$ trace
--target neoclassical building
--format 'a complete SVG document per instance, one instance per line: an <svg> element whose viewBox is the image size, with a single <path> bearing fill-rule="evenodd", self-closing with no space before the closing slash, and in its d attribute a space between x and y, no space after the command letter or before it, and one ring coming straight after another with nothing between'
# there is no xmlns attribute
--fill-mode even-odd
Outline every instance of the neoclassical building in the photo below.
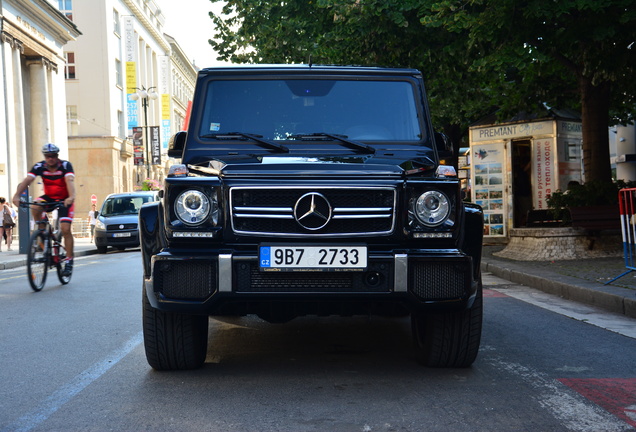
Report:
<svg viewBox="0 0 636 432"><path fill-rule="evenodd" d="M82 36L76 24L71 21L51 3L45 0L1 0L0 4L2 13L1 20L2 54L0 58L4 81L0 87L0 135L0 195L9 200L33 163L42 160L41 147L47 142L55 142L61 149L61 157L68 158L69 154L67 141L64 48L66 44ZM29 194L34 195L41 193L39 184L34 183Z"/></svg>
<svg viewBox="0 0 636 432"><path fill-rule="evenodd" d="M165 18L156 0L100 0L82 1L64 0L59 3L64 4L70 17L82 30L82 36L63 47L68 71L66 78L66 104L65 108L70 156L76 171L78 195L76 213L83 216L90 209L91 197L95 197L99 206L109 193L134 191L147 178L162 180L170 164L166 155L169 137L181 129L187 105L192 96L197 71L184 55L174 39L164 34Z"/></svg>

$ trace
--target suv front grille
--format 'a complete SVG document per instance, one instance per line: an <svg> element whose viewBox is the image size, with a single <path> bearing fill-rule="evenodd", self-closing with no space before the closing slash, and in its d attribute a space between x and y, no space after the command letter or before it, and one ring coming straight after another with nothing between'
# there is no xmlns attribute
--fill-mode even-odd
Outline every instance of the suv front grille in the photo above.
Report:
<svg viewBox="0 0 636 432"><path fill-rule="evenodd" d="M396 190L388 187L369 188L303 187L263 187L259 188L235 187L230 190L232 228L236 234L282 237L288 235L318 237L379 235L392 233L395 222Z"/></svg>
<svg viewBox="0 0 636 432"><path fill-rule="evenodd" d="M391 282L393 278L393 265L391 260L374 260L365 272L350 271L336 272L314 272L310 271L278 272L260 271L257 263L234 263L235 291L243 293L373 293L386 293L391 292ZM368 278L370 274L374 275L373 279Z"/></svg>
<svg viewBox="0 0 636 432"><path fill-rule="evenodd" d="M469 262L429 262L413 260L409 262L409 284L414 294L422 300L445 300L461 298L467 295L470 285L470 274L471 268Z"/></svg>

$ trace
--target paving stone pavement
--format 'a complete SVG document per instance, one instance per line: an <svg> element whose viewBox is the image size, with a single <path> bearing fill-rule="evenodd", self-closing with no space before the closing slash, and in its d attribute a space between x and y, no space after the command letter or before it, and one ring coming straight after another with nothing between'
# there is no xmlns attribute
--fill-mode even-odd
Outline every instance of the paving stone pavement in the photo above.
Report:
<svg viewBox="0 0 636 432"><path fill-rule="evenodd" d="M585 259L549 261L525 261L503 258L493 254L503 249L504 245L485 245L483 249L482 264L482 271L488 272L512 282L532 287L568 299L600 307L609 311L636 318L636 271L629 271L626 265L624 257L609 257ZM623 274L623 276L613 281L611 280Z"/></svg>

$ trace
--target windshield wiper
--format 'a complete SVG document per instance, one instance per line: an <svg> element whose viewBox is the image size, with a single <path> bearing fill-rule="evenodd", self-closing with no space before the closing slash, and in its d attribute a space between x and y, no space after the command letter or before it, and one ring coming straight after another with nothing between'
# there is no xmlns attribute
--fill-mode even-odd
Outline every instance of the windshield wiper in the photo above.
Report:
<svg viewBox="0 0 636 432"><path fill-rule="evenodd" d="M319 133L301 134L293 134L288 136L287 139L310 140L322 140L329 139L338 141L343 144L347 147L356 150L360 150L373 155L377 150L373 147L358 141L351 140L350 141L346 135L333 134L318 132Z"/></svg>
<svg viewBox="0 0 636 432"><path fill-rule="evenodd" d="M263 136L261 135L239 132L230 132L228 133L219 133L207 134L200 137L203 138L209 138L221 140L229 140L239 138L245 138L256 142L263 147L270 149L276 150L282 152L288 153L289 149L285 146L278 144L263 138Z"/></svg>

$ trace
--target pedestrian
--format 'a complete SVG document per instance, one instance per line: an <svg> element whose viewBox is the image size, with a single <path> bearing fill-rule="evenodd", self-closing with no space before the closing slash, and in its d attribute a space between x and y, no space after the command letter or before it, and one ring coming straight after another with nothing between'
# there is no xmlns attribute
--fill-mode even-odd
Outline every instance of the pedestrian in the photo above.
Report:
<svg viewBox="0 0 636 432"><path fill-rule="evenodd" d="M74 182L75 177L73 168L70 162L59 159L59 148L55 144L47 143L42 148L45 160L37 163L32 167L23 181L19 184L12 201L19 208L21 195L34 180L39 175L42 179L44 194L34 201L43 203L64 201L64 206L58 208L58 216L60 223L60 228L64 241L64 245L67 256L62 274L69 277L73 268L74 246L74 240L71 228L74 214L75 187ZM41 206L32 206L31 211L34 221L41 221L43 212L49 210Z"/></svg>
<svg viewBox="0 0 636 432"><path fill-rule="evenodd" d="M92 210L88 212L89 221L90 229L90 242L92 243L94 240L94 233L97 217L99 213L96 209L96 205L92 203Z"/></svg>
<svg viewBox="0 0 636 432"><path fill-rule="evenodd" d="M7 251L12 251L11 245L12 241L12 232L15 225L15 212L6 201L5 197L0 197L0 205L2 220L0 228L0 253L2 250L2 238L6 238Z"/></svg>

